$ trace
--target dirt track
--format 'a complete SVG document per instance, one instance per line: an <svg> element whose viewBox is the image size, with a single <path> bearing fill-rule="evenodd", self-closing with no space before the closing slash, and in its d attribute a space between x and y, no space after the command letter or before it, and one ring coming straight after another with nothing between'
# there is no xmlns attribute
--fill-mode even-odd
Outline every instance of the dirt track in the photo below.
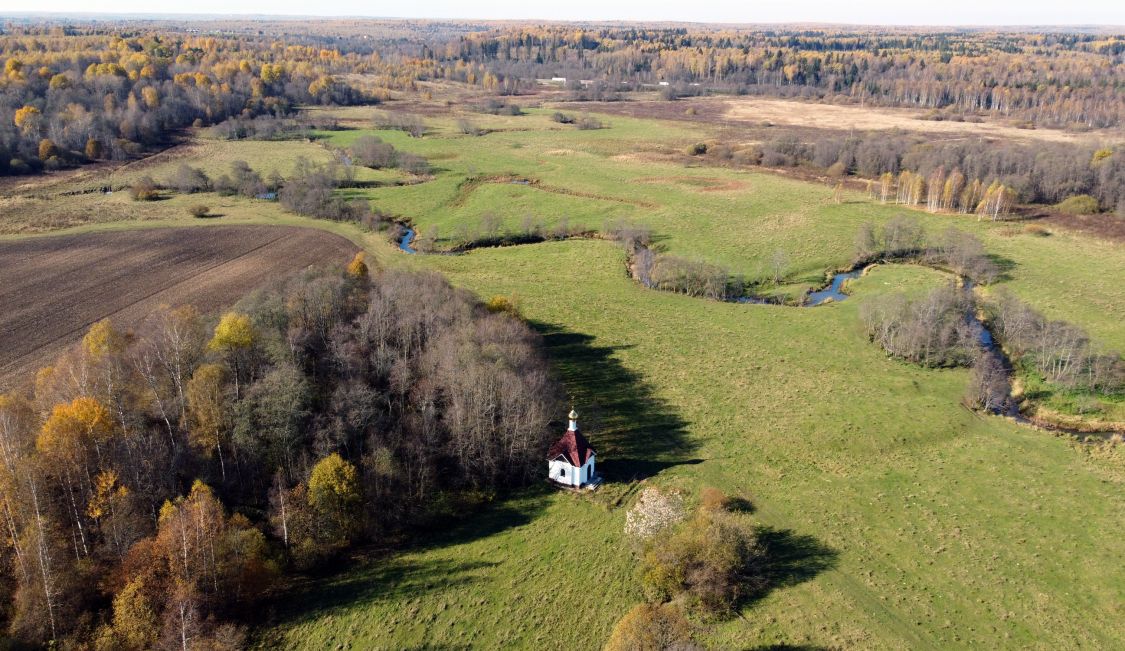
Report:
<svg viewBox="0 0 1125 651"><path fill-rule="evenodd" d="M216 226L199 228L143 230L42 237L0 243L0 390L25 382L36 369L48 363L68 345L80 339L91 324L105 317L122 327L135 326L157 306L191 304L207 313L228 307L257 286L313 264L345 264L358 247L342 237L311 229L263 226Z"/></svg>

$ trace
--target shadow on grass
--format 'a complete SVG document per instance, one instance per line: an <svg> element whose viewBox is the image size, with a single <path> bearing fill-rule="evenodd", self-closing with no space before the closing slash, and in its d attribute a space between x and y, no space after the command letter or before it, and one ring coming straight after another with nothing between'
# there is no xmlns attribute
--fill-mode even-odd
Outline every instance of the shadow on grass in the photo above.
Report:
<svg viewBox="0 0 1125 651"><path fill-rule="evenodd" d="M761 588L753 593L744 606L766 597L772 590L794 586L812 579L835 566L838 558L838 552L822 543L814 537L784 529L777 529L770 527L760 527L757 532L759 544L764 548L765 564Z"/></svg>
<svg viewBox="0 0 1125 651"><path fill-rule="evenodd" d="M448 517L413 530L407 543L390 550L358 552L351 558L346 557L317 573L297 576L270 601L266 624L257 629L267 635L273 625L297 625L338 611L409 596L416 599L432 591L465 590L494 564L471 560L437 559L421 561L410 556L414 552L468 543L528 524L548 505L555 490L536 483L499 503L495 503L452 520ZM686 424L668 404L654 396L651 387L636 373L623 366L614 356L619 347L595 346L593 337L547 323L531 324L543 335L548 355L581 415L579 419L599 453L599 471L610 481L627 481L652 476L672 466L702 462L690 456L695 447L686 435ZM565 426L565 421L557 423L560 435Z"/></svg>
<svg viewBox="0 0 1125 651"><path fill-rule="evenodd" d="M431 525L414 530L404 544L393 549L358 549L352 554L326 564L319 570L296 576L268 602L268 626L298 624L311 621L345 607L356 607L408 597L415 598L436 590L463 590L476 581L475 571L489 569L499 563L493 562L434 559L423 562L406 557L410 553L460 544L487 537L527 524L546 506L549 491L544 488L534 488L503 505L484 508L458 521Z"/></svg>
<svg viewBox="0 0 1125 651"><path fill-rule="evenodd" d="M1007 257L990 253L986 257L991 260L996 267L998 272L997 277L992 281L993 286L997 283L1013 280L1011 273L1018 265L1015 261Z"/></svg>
<svg viewBox="0 0 1125 651"><path fill-rule="evenodd" d="M821 647L813 645L795 645L780 643L775 644L751 647L747 647L744 651L827 651L828 647Z"/></svg>
<svg viewBox="0 0 1125 651"><path fill-rule="evenodd" d="M652 389L639 374L625 367L614 355L625 347L595 345L593 336L571 331L559 325L532 321L531 325L543 335L549 358L568 391L573 405L580 413L580 426L598 452L598 471L609 481L627 481L648 478L672 466L702 463L701 459L691 457L697 446L687 437L686 424L672 407L654 395Z"/></svg>

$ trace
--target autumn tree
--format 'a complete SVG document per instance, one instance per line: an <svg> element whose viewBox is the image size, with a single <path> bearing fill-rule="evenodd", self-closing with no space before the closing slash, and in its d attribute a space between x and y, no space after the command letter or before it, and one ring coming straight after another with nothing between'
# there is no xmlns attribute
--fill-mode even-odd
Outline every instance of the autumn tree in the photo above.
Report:
<svg viewBox="0 0 1125 651"><path fill-rule="evenodd" d="M604 647L604 651L691 651L704 648L693 641L693 628L678 605L669 603L663 604L642 603L635 606L617 623Z"/></svg>
<svg viewBox="0 0 1125 651"><path fill-rule="evenodd" d="M205 364L198 367L188 381L185 392L189 443L209 456L214 452L219 461L222 478L226 480L226 468L223 453L224 441L228 436L230 426L224 389L227 373L225 368L218 364Z"/></svg>
<svg viewBox="0 0 1125 651"><path fill-rule="evenodd" d="M229 366L233 374L235 397L239 397L241 384L248 380L252 374L254 349L257 339L257 331L248 315L230 312L223 315L215 329L213 337L207 345L208 349L221 355Z"/></svg>
<svg viewBox="0 0 1125 651"><path fill-rule="evenodd" d="M346 545L359 524L353 509L359 501L360 497L355 466L342 459L338 454L334 453L322 459L313 467L308 480L307 500L315 519L315 526L320 538L330 545Z"/></svg>

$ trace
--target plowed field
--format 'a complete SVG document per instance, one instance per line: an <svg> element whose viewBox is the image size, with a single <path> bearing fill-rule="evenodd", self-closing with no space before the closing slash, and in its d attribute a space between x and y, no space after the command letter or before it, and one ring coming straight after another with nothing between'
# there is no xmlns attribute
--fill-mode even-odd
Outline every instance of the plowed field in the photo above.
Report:
<svg viewBox="0 0 1125 651"><path fill-rule="evenodd" d="M263 283L314 264L346 263L358 247L342 237L312 229L264 226L216 226L199 228L143 230L40 237L0 243L0 390L18 384L84 334L91 324L106 317L122 328L137 325L157 306L191 304L205 312L222 309Z"/></svg>

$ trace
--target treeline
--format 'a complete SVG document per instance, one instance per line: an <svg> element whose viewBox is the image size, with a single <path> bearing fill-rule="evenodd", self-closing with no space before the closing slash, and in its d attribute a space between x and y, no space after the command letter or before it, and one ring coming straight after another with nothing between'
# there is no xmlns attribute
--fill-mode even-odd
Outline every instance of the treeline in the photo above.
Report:
<svg viewBox="0 0 1125 651"><path fill-rule="evenodd" d="M261 115L251 117L235 116L207 129L207 133L210 137L226 140L286 140L312 137L313 131L334 131L340 128L337 120L333 118L309 118L304 116L293 118L270 115Z"/></svg>
<svg viewBox="0 0 1125 651"><path fill-rule="evenodd" d="M375 169L392 168L398 168L411 174L421 175L430 174L431 168L426 159L415 154L395 149L390 143L386 143L376 136L362 136L354 141L348 150L353 164Z"/></svg>
<svg viewBox="0 0 1125 651"><path fill-rule="evenodd" d="M894 293L868 300L860 307L860 315L870 339L892 356L927 367L950 367L971 365L980 340L980 328L972 318L973 302L969 293L954 285L936 289L921 297L912 299L901 293Z"/></svg>
<svg viewBox="0 0 1125 651"><path fill-rule="evenodd" d="M439 62L487 66L489 75L500 80L562 77L598 81L615 90L667 82L666 88L699 93L700 88L784 97L829 98L870 105L914 107L939 110L947 117L990 115L1022 119L1033 125L1082 129L1119 125L1125 117L1125 103L1121 102L1122 41L1119 37L1030 33L945 32L928 33L851 30L761 30L720 27L582 27L546 26L505 26L474 34L459 34L439 48L424 48L424 53L437 56Z"/></svg>
<svg viewBox="0 0 1125 651"><path fill-rule="evenodd" d="M1096 198L1097 208L1125 214L1125 148L1061 143L1039 143L1035 145L975 139L938 141L911 134L866 133L842 135L830 133L792 132L766 139L761 145L737 148L721 143L688 153L707 156L721 163L775 167L811 167L830 177L855 176L872 180L867 188L873 200L915 206L934 212L976 213L993 219L1008 214L1016 203L1056 204L1075 196L1088 195Z"/></svg>
<svg viewBox="0 0 1125 651"><path fill-rule="evenodd" d="M914 259L928 265L944 268L978 283L990 284L999 277L1000 269L988 254L978 238L952 226L945 229L937 236L927 235L919 220L908 216L897 216L887 221L880 227L868 222L862 224L856 236L856 263L861 264L886 259Z"/></svg>
<svg viewBox="0 0 1125 651"><path fill-rule="evenodd" d="M0 36L0 61L4 66L0 82L0 174L19 174L96 160L130 158L168 140L172 132L185 126L216 124L232 116L287 115L295 104L353 104L371 100L338 78L340 52L304 46L289 46L264 39L204 37L154 31L123 36L103 34L84 35L73 30L69 33Z"/></svg>
<svg viewBox="0 0 1125 651"><path fill-rule="evenodd" d="M1015 365L1024 367L1038 373L1048 382L1068 388L1109 395L1125 392L1125 362L1119 353L1101 351L1091 341L1087 333L1080 327L1066 322L1048 319L1009 292L1001 292L996 301L990 304L987 309L994 332Z"/></svg>
<svg viewBox="0 0 1125 651"><path fill-rule="evenodd" d="M370 279L361 255L343 271L309 271L271 290L258 292L215 323L189 307L160 309L134 331L124 333L103 320L79 344L37 374L31 390L0 396L0 512L3 522L0 550L0 619L6 635L18 644L106 649L192 648L233 649L242 647L241 617L252 618L253 604L280 572L316 564L356 541L382 539L430 517L459 513L475 498L529 482L538 470L560 394L548 374L538 337L517 318L492 312L436 275L389 272Z"/></svg>
<svg viewBox="0 0 1125 651"><path fill-rule="evenodd" d="M147 176L140 178L130 186L130 192L135 200L152 200L158 198L160 189L169 189L186 194L213 191L222 195L238 195L249 198L277 199L286 210L306 216L335 221L356 222L373 229L386 228L392 221L390 217L374 209L366 199L341 197L337 189L355 186L354 166L333 161L323 164L315 164L299 156L289 177L284 179L276 170L264 178L244 161L232 161L229 172L212 178L201 169L182 164L167 178L160 183Z"/></svg>

